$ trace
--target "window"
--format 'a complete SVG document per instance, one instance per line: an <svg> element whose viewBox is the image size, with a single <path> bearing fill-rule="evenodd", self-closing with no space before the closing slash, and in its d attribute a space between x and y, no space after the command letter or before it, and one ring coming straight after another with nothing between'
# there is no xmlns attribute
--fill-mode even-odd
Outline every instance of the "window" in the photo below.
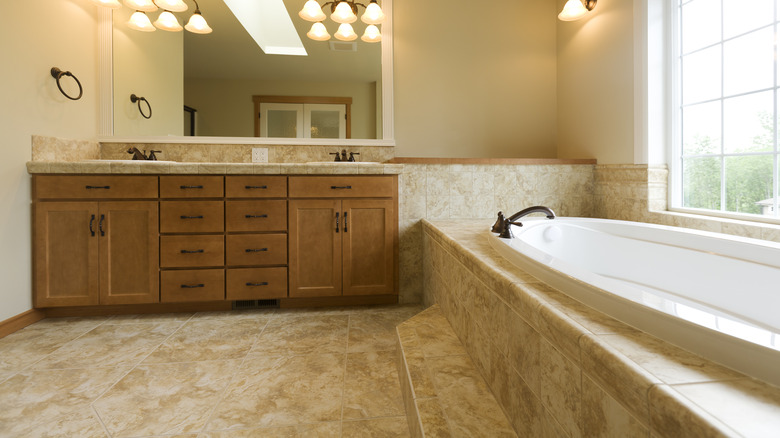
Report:
<svg viewBox="0 0 780 438"><path fill-rule="evenodd" d="M778 90L780 70L776 58L776 41L780 0L675 0L677 35L675 45L676 85L676 149L672 171L676 173L672 203L678 208L716 211L725 214L757 215L768 218L778 218Z"/></svg>

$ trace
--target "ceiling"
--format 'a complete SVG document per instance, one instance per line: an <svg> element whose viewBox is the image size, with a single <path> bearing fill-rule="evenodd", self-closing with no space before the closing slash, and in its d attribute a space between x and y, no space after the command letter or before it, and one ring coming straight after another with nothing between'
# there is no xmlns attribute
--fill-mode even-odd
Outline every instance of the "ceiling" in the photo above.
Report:
<svg viewBox="0 0 780 438"><path fill-rule="evenodd" d="M381 44L366 43L356 39L357 52L331 51L328 42L314 41L305 36L312 24L297 15L306 0L284 0L287 10L309 56L266 55L245 30L222 0L198 0L200 11L214 31L210 34L202 35L184 32L184 62L185 78L315 81L348 81L371 82L379 80L381 76ZM329 19L324 23L332 36L338 25ZM359 21L352 24L358 34L362 34L366 25ZM192 9L179 15L182 21L188 19Z"/></svg>

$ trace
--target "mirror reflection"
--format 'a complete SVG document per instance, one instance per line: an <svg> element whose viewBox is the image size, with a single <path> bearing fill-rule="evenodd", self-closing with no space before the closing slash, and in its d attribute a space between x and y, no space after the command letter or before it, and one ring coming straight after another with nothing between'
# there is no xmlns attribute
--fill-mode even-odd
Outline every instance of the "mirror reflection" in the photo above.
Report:
<svg viewBox="0 0 780 438"><path fill-rule="evenodd" d="M114 136L182 136L251 137L270 134L259 132L262 112L257 110L256 97L280 96L284 98L321 99L350 102L349 130L310 127L308 131L289 129L274 131L306 138L328 135L359 139L382 139L382 94L381 43L369 43L361 41L343 42L333 38L328 41L314 41L306 36L313 24L297 16L306 0L283 0L285 8L307 55L277 55L265 53L223 0L198 0L199 9L213 31L209 34L164 31L142 32L131 29L126 25L134 11L127 6L113 11ZM144 97L152 108L154 116L146 120L130 98L131 94ZM196 7L191 0L185 0L190 10L175 14L184 25ZM339 25L328 19L323 22L331 36L337 31ZM360 36L365 25L359 21L352 25ZM153 21L156 13L149 13Z"/></svg>

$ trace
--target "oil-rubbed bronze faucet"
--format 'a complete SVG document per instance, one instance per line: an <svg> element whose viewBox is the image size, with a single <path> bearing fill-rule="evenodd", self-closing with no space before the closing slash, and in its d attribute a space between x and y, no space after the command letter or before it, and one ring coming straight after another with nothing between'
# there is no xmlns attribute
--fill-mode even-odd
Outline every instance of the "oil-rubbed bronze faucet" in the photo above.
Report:
<svg viewBox="0 0 780 438"><path fill-rule="evenodd" d="M552 209L544 206L533 206L528 208L527 208L520 211L507 218L504 217L503 213L499 210L497 220L491 229L491 232L498 233L500 238L513 238L510 225L516 225L521 227L523 226L521 222L516 222L516 220L532 213L544 213L548 219L555 219L556 216Z"/></svg>
<svg viewBox="0 0 780 438"><path fill-rule="evenodd" d="M132 147L126 152L133 155L132 160L140 160L157 161L156 153L161 153L162 151L151 150L148 156L146 155L146 151L141 151L135 147Z"/></svg>

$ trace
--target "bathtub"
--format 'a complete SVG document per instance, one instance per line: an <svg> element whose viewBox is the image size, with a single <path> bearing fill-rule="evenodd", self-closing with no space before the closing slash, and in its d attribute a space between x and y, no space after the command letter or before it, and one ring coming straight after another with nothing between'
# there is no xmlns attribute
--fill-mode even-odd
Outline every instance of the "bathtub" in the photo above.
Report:
<svg viewBox="0 0 780 438"><path fill-rule="evenodd" d="M524 218L522 227L513 226L514 239L501 239L488 232L490 245L513 264L551 286L579 301L629 325L740 372L780 386L780 244L701 231L633 222L579 218Z"/></svg>

